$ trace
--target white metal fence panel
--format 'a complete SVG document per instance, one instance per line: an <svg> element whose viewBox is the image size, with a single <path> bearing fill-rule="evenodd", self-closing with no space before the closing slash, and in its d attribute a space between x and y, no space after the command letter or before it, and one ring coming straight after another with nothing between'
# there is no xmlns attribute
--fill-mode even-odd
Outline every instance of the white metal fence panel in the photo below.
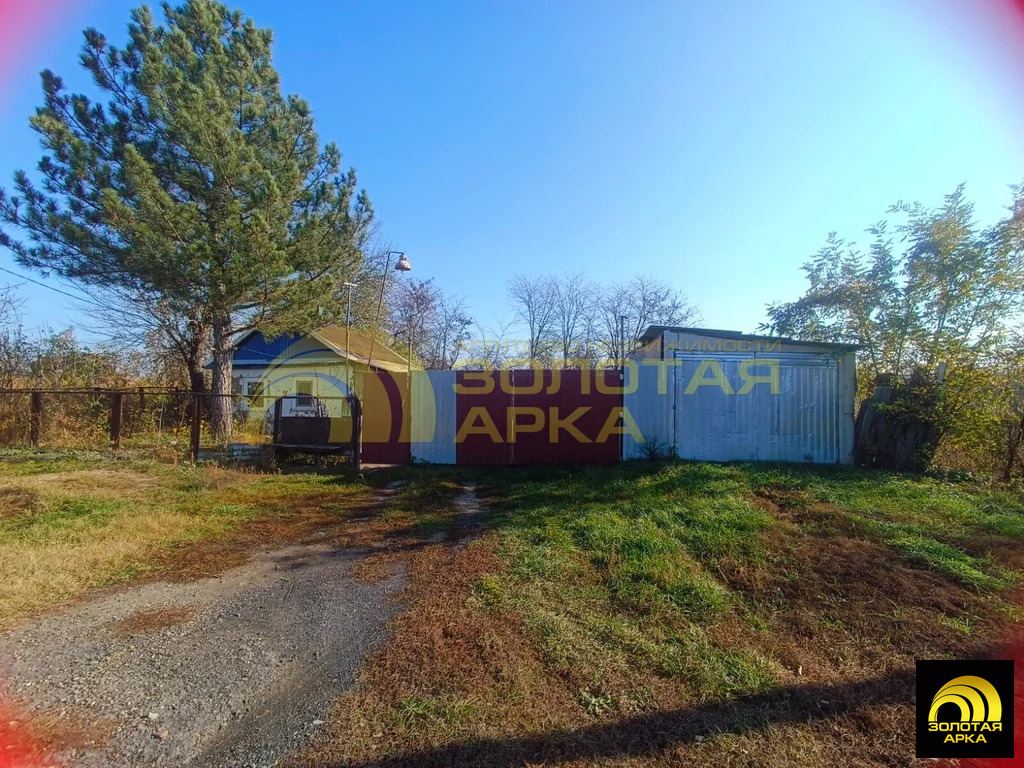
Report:
<svg viewBox="0 0 1024 768"><path fill-rule="evenodd" d="M414 371L412 383L411 436L411 453L413 461L440 464L456 464L456 396L455 389L456 371Z"/></svg>
<svg viewBox="0 0 1024 768"><path fill-rule="evenodd" d="M623 437L623 459L666 457L673 455L675 445L675 434L674 411L676 378L673 370L665 365L647 365L640 363L636 369L627 365L623 404L635 422L643 438L641 443L627 432ZM635 376L637 385L634 390L630 385L630 376Z"/></svg>

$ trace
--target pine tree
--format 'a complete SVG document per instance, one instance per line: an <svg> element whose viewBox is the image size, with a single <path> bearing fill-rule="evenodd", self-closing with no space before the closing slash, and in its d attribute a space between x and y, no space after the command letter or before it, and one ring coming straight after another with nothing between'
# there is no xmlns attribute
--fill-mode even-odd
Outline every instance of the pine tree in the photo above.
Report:
<svg viewBox="0 0 1024 768"><path fill-rule="evenodd" d="M127 46L118 49L95 30L87 29L80 59L106 103L66 93L61 79L47 70L42 75L44 102L30 121L45 150L38 166L41 186L21 170L15 174L15 195L0 192L0 242L12 249L21 265L60 275L89 288L136 296L176 317L191 318L199 306L212 332L214 395L231 393L231 348L236 334L253 327L273 332L308 327L335 295L338 284L357 268L373 212L364 191L357 191L354 171L341 171L341 156L335 144L320 145L310 107L297 96L283 96L271 58L272 32L212 0L190 0L180 7L163 6L165 23L156 25L146 6L132 12ZM230 405L228 397L213 397L213 430L222 437L230 434Z"/></svg>

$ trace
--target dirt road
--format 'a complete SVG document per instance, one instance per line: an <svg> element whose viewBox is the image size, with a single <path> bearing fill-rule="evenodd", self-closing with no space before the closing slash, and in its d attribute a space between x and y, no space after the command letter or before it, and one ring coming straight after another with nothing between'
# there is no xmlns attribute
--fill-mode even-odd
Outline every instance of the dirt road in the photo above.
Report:
<svg viewBox="0 0 1024 768"><path fill-rule="evenodd" d="M400 567L389 579L368 585L349 574L361 553L316 543L290 546L262 553L245 566L197 582L145 584L100 597L23 626L0 637L0 678L30 716L53 719L80 734L59 756L71 765L89 768L112 766L271 766L286 751L308 740L321 726L331 699L352 684L362 657L385 640L385 625L400 607L395 598L405 578Z"/></svg>

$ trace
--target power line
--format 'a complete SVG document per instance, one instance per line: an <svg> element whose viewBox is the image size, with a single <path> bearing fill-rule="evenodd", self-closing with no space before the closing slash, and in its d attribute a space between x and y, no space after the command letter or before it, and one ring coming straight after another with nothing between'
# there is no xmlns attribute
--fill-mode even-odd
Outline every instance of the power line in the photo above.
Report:
<svg viewBox="0 0 1024 768"><path fill-rule="evenodd" d="M6 268L0 266L0 270L26 281L45 288L76 300L99 306L96 302L81 296L76 295L44 283Z"/></svg>

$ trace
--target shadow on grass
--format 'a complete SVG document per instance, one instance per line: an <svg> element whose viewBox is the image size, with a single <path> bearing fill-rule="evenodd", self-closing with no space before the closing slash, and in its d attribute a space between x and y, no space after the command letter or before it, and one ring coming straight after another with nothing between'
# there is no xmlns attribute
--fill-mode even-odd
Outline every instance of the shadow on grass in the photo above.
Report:
<svg viewBox="0 0 1024 768"><path fill-rule="evenodd" d="M636 716L611 723L597 723L581 728L559 730L537 735L500 739L476 739L427 750L411 752L366 762L341 762L333 764L340 768L407 768L411 766L449 766L484 765L494 768L521 766L525 763L552 764L574 761L654 756L670 748L697 742L715 734L742 734L774 725L814 722L869 707L913 703L915 675L913 669L901 669L885 676L845 684L789 686L725 703Z"/></svg>

